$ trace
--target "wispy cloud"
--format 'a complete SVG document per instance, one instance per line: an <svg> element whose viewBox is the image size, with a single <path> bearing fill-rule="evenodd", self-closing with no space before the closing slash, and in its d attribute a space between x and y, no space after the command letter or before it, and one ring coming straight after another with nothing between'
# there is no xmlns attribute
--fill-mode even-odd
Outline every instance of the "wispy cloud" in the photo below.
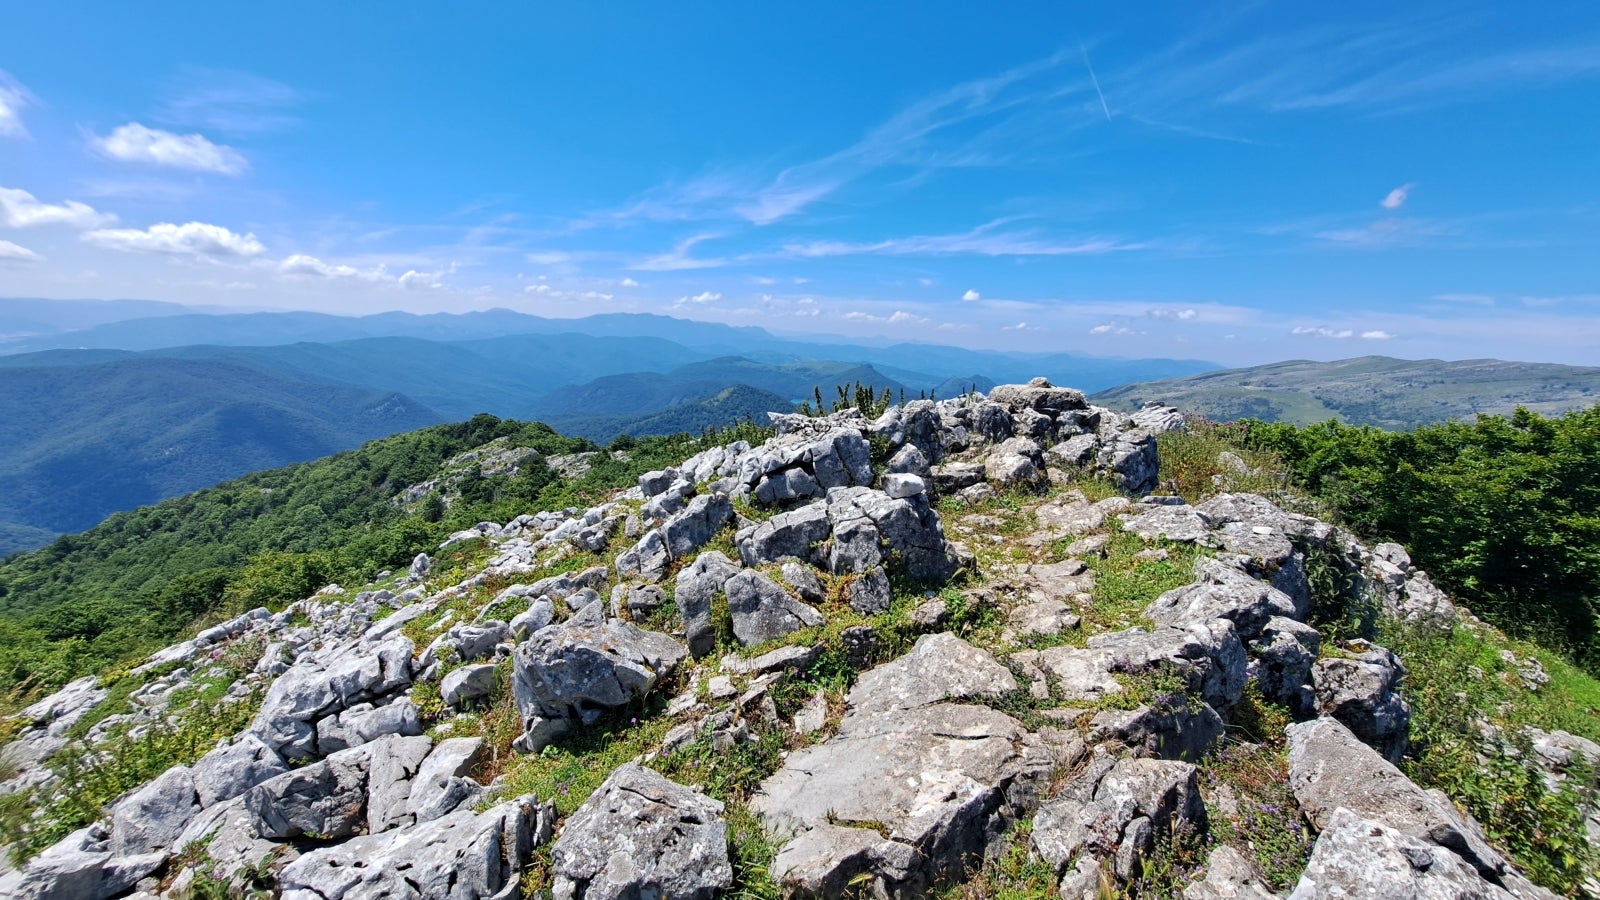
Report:
<svg viewBox="0 0 1600 900"><path fill-rule="evenodd" d="M698 244L721 236L717 234L708 233L695 235L678 242L671 251L632 264L629 268L642 271L679 271L716 268L728 265L728 260L724 258L702 258L693 256L691 250Z"/></svg>
<svg viewBox="0 0 1600 900"><path fill-rule="evenodd" d="M91 228L115 222L115 215L99 212L84 203L68 200L61 204L50 204L39 202L28 190L0 188L0 225L17 228L51 225L63 225L79 228Z"/></svg>
<svg viewBox="0 0 1600 900"><path fill-rule="evenodd" d="M1146 315L1152 318L1170 320L1188 321L1197 318L1199 312L1192 308L1177 309L1161 308L1155 308L1147 311Z"/></svg>
<svg viewBox="0 0 1600 900"><path fill-rule="evenodd" d="M0 70L0 137L28 138L28 132L22 121L21 111L32 103L32 95L18 82L3 70Z"/></svg>
<svg viewBox="0 0 1600 900"><path fill-rule="evenodd" d="M897 310L886 316L877 315L861 311L851 311L844 314L843 318L849 321L897 325L908 324L923 325L930 324L931 319L903 310Z"/></svg>
<svg viewBox="0 0 1600 900"><path fill-rule="evenodd" d="M1108 335L1124 336L1145 334L1143 332L1132 329L1125 325L1114 323L1105 323L1089 328L1089 334L1094 335Z"/></svg>
<svg viewBox="0 0 1600 900"><path fill-rule="evenodd" d="M12 242L0 240L0 264L13 264L22 263L27 264L43 262L44 258L40 254Z"/></svg>
<svg viewBox="0 0 1600 900"><path fill-rule="evenodd" d="M789 244L782 247L782 255L797 258L815 258L856 255L942 255L961 254L987 256L1050 256L1097 255L1143 249L1146 244L1101 238L1066 241L1042 236L1034 232L1001 230L1013 220L1001 219L958 234L913 236L872 242L816 241Z"/></svg>
<svg viewBox="0 0 1600 900"><path fill-rule="evenodd" d="M1368 330L1361 333L1360 337L1369 340L1388 340L1393 339L1395 335L1383 330Z"/></svg>
<svg viewBox="0 0 1600 900"><path fill-rule="evenodd" d="M265 252L265 248L253 233L241 235L221 226L198 222L190 222L182 225L167 223L156 224L146 229L117 229L88 231L82 235L83 240L100 247L127 252L158 254L182 257L213 259L233 259L255 257Z"/></svg>
<svg viewBox="0 0 1600 900"><path fill-rule="evenodd" d="M200 128L232 134L245 134L278 131L295 126L299 120L289 112L306 98L298 91L286 84L246 72L190 67L183 70L167 84L167 95L157 112L158 121L183 127Z"/></svg>
<svg viewBox="0 0 1600 900"><path fill-rule="evenodd" d="M1445 293L1434 295L1432 299L1448 303L1478 306L1495 306L1495 298L1489 295L1477 294Z"/></svg>
<svg viewBox="0 0 1600 900"><path fill-rule="evenodd" d="M1086 48L1080 45L1080 51L1096 95L1107 122L1112 122L1112 114L1091 62Z"/></svg>
<svg viewBox="0 0 1600 900"><path fill-rule="evenodd" d="M90 146L103 157L119 161L238 176L250 166L245 157L232 147L213 143L200 134L181 135L135 123L128 123L113 130L109 135L91 137Z"/></svg>

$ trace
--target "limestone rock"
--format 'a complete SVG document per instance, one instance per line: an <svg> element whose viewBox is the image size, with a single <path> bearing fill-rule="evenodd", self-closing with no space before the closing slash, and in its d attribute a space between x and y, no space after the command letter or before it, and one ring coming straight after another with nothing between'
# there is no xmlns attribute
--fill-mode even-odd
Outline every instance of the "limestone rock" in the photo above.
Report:
<svg viewBox="0 0 1600 900"><path fill-rule="evenodd" d="M241 795L250 788L287 771L288 767L277 753L252 733L246 732L227 745L210 751L193 765L194 786L200 807L208 807Z"/></svg>
<svg viewBox="0 0 1600 900"><path fill-rule="evenodd" d="M284 867L279 879L283 900L353 900L382 897L400 900L488 900L514 896L519 876L533 848L548 840L554 817L554 810L528 795L503 803L479 815L466 808L413 828L356 837L339 845L310 852Z"/></svg>
<svg viewBox="0 0 1600 900"><path fill-rule="evenodd" d="M822 624L823 618L819 612L794 598L778 584L755 569L746 569L730 577L725 584L735 637L745 646L753 646L780 638L800 629Z"/></svg>
<svg viewBox="0 0 1600 900"><path fill-rule="evenodd" d="M1487 877L1498 879L1510 869L1504 858L1483 840L1478 828L1447 803L1440 803L1366 745L1338 720L1326 717L1289 726L1287 733L1289 749L1289 783L1306 817L1319 831L1330 829L1341 808L1405 834L1447 849Z"/></svg>
<svg viewBox="0 0 1600 900"><path fill-rule="evenodd" d="M117 857L145 854L172 846L192 817L199 809L193 773L186 767L174 766L115 805L112 810L112 836L109 851Z"/></svg>
<svg viewBox="0 0 1600 900"><path fill-rule="evenodd" d="M308 834L324 839L351 836L366 822L365 809L369 754L365 746L337 752L322 761L277 776L252 788L243 795L244 806L249 811L255 832L265 838L282 841Z"/></svg>
<svg viewBox="0 0 1600 900"><path fill-rule="evenodd" d="M626 622L612 620L594 624L571 624L544 629L517 647L514 656L513 694L526 724L536 719L577 719L590 724L607 709L619 706L648 692L662 676L670 672L687 656L688 649L665 634L646 631Z"/></svg>
<svg viewBox="0 0 1600 900"><path fill-rule="evenodd" d="M440 693L445 705L452 708L460 708L466 704L486 698L493 693L496 681L496 666L491 663L465 666L447 673L440 683Z"/></svg>
<svg viewBox="0 0 1600 900"><path fill-rule="evenodd" d="M874 668L861 675L846 698L852 709L860 711L911 709L948 700L998 698L1018 687L1010 670L988 653L947 632L921 636L910 652L896 660Z"/></svg>
<svg viewBox="0 0 1600 900"><path fill-rule="evenodd" d="M1399 693L1399 682L1405 672L1398 659L1389 651L1379 646L1364 652L1344 657L1331 657L1319 660L1312 668L1312 679L1319 713L1338 719L1362 740L1376 749L1391 761L1398 761L1406 749L1410 711L1409 705Z"/></svg>
<svg viewBox="0 0 1600 900"><path fill-rule="evenodd" d="M1433 900L1509 900L1514 895L1482 879L1465 861L1439 846L1422 841L1342 807L1333 811L1317 841L1304 872L1289 900L1320 900L1403 897Z"/></svg>
<svg viewBox="0 0 1600 900"><path fill-rule="evenodd" d="M1206 811L1199 791L1198 770L1190 763L1126 757L1114 760L1102 754L1066 786L1058 796L1041 806L1035 816L1031 840L1035 853L1063 873L1084 853L1106 855L1118 849L1130 824L1141 817L1151 822L1152 836L1180 824L1203 824Z"/></svg>
<svg viewBox="0 0 1600 900"><path fill-rule="evenodd" d="M690 654L698 660L715 648L716 630L712 617L712 605L716 595L721 592L728 580L738 573L739 568L718 551L706 551L678 573L674 597L685 625L685 636Z"/></svg>
<svg viewBox="0 0 1600 900"><path fill-rule="evenodd" d="M555 880L552 895L559 900L628 900L651 897L711 900L732 884L733 873L727 850L727 831L722 804L632 762L619 767L567 822L551 851Z"/></svg>

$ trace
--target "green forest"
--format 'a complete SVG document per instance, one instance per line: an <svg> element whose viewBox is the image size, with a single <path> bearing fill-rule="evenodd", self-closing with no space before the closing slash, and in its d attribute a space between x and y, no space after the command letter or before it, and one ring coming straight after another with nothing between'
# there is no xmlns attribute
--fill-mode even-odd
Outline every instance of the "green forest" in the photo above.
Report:
<svg viewBox="0 0 1600 900"><path fill-rule="evenodd" d="M1482 415L1473 423L1450 422L1399 433L1329 422L1306 427L1247 420L1234 426L1235 439L1249 449L1275 454L1299 488L1326 504L1340 522L1365 538L1393 540L1406 546L1416 564L1479 617L1510 634L1564 653L1591 673L1600 674L1600 496L1600 410L1599 406L1549 419L1522 408L1510 416Z"/></svg>

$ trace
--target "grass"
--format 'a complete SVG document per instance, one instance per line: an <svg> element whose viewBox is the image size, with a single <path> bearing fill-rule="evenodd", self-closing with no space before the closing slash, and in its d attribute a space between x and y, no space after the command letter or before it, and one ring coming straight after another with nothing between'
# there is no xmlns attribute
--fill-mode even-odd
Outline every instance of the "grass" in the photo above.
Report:
<svg viewBox="0 0 1600 900"><path fill-rule="evenodd" d="M968 873L964 882L949 882L936 886L930 896L936 900L1048 900L1060 897L1057 876L1052 866L1033 855L1031 850L1032 820L1026 819L1016 823L1005 837L1003 846L995 856Z"/></svg>
<svg viewBox="0 0 1600 900"><path fill-rule="evenodd" d="M1199 764L1211 835L1253 860L1273 890L1286 890L1296 883L1309 858L1312 841L1288 781L1287 748L1283 732L1292 719L1285 708L1263 701L1256 683L1250 682L1235 709L1224 746Z"/></svg>
<svg viewBox="0 0 1600 900"><path fill-rule="evenodd" d="M1084 561L1095 574L1095 587L1091 606L1079 612L1083 621L1077 631L1083 641L1094 634L1121 630L1136 626L1151 627L1153 623L1144 617L1144 609L1161 594L1192 582L1194 562L1208 552L1192 544L1162 540L1150 543L1112 523L1103 556L1094 556ZM1065 558L1070 539L1063 539L1052 548L1056 559ZM1166 559L1141 557L1140 553L1151 548L1166 549Z"/></svg>
<svg viewBox="0 0 1600 900"><path fill-rule="evenodd" d="M1600 849L1588 844L1583 808L1594 804L1600 788L1600 774L1585 765L1574 766L1554 789L1547 785L1540 767L1523 762L1535 755L1523 729L1566 730L1593 740L1600 739L1600 722L1592 705L1600 694L1600 684L1549 653L1544 661L1552 681L1537 691L1527 689L1515 668L1500 656L1504 650L1525 658L1531 649L1491 630L1386 622L1380 635L1384 643L1407 661L1406 694L1412 705L1411 736L1413 748L1403 768L1420 785L1442 789L1479 821L1492 841L1507 852L1534 882L1562 893L1574 893L1585 876L1600 869ZM1473 718L1497 729L1499 747L1485 740Z"/></svg>

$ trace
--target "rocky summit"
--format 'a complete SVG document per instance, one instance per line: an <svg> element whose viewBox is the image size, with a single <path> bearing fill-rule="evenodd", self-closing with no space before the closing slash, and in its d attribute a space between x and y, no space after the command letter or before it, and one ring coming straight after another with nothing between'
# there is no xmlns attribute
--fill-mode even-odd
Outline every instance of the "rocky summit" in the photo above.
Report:
<svg viewBox="0 0 1600 900"><path fill-rule="evenodd" d="M1369 547L1279 495L1219 492L1193 505L1163 491L1158 437L1185 424L1175 409L1153 405L1129 416L1090 405L1082 393L1038 379L959 398L813 416L774 414L775 437L708 448L591 507L537 512L459 532L404 571L354 591L332 585L282 610L254 609L159 652L115 683L84 677L24 709L3 752L6 801L26 803L29 840L0 868L0 896L22 898L273 896L306 900L381 898L623 898L987 896L1001 878L1026 879L1040 897L1329 898L1550 897L1452 796L1408 778L1409 664L1349 618L1487 629L1431 583L1397 544ZM161 747L196 717L240 726L183 748L76 828L57 802L127 747ZM1564 731L1518 735L1535 778L1554 785L1600 764L1600 747ZM1588 839L1600 842L1600 808L1586 796ZM1276 798L1258 822L1241 811L1267 794ZM1537 662L1514 660L1538 691Z"/></svg>

